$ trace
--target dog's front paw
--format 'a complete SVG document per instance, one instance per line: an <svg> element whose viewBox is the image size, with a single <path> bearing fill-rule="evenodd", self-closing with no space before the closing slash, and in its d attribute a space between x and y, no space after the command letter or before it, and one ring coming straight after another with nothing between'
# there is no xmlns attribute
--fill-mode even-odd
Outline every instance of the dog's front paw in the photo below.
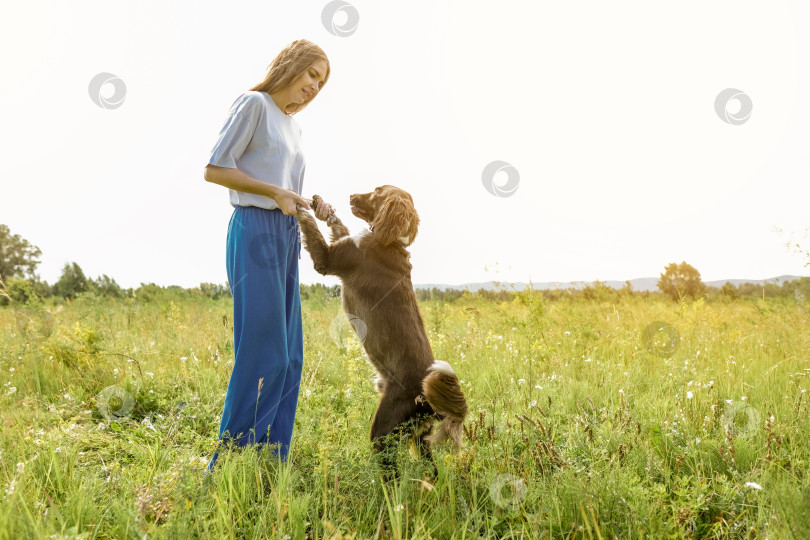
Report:
<svg viewBox="0 0 810 540"><path fill-rule="evenodd" d="M305 222L314 222L314 219L307 209L302 205L298 204L296 210L297 208L296 217L300 223Z"/></svg>

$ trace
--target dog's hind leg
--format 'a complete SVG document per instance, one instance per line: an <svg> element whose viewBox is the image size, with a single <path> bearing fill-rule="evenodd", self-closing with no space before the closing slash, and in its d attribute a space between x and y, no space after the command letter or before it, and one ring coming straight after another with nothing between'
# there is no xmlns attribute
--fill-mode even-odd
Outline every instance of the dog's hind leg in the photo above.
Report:
<svg viewBox="0 0 810 540"><path fill-rule="evenodd" d="M417 428L415 435L416 439L416 443L420 453L421 457L429 462L432 468L432 479L435 481L438 477L438 471L432 452L431 445L428 438L431 434L433 424L435 420L434 416L430 415L429 417L424 417Z"/></svg>
<svg viewBox="0 0 810 540"><path fill-rule="evenodd" d="M398 436L405 428L411 432L414 428L413 421L418 411L418 405L413 398L401 389L392 385L387 385L380 401L371 429L371 441L374 448L378 453L388 481L397 475L396 464L396 457Z"/></svg>

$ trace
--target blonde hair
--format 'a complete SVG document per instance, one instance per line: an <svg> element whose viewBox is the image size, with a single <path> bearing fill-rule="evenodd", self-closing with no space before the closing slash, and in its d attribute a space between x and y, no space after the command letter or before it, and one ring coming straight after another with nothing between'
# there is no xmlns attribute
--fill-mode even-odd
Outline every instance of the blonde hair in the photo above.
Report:
<svg viewBox="0 0 810 540"><path fill-rule="evenodd" d="M259 91L273 93L288 86L306 70L320 60L325 60L327 64L326 73L318 91L322 89L328 80L330 72L329 60L323 50L315 44L305 39L301 39L292 42L280 52L267 68L267 73L263 81L249 89L253 91ZM285 112L292 115L304 109L317 93L302 103L292 103L287 106Z"/></svg>

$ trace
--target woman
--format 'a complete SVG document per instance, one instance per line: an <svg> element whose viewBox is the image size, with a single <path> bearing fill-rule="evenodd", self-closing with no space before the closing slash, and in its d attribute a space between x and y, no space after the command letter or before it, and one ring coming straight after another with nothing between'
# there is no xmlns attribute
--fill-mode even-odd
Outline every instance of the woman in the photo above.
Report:
<svg viewBox="0 0 810 540"><path fill-rule="evenodd" d="M276 456L286 462L292 433L303 360L303 346L298 265L301 250L298 224L295 217L297 205L310 209L310 201L301 196L305 165L300 141L301 131L292 117L313 100L329 78L330 68L326 55L318 46L306 40L296 40L285 48L271 63L264 81L239 96L233 104L206 166L204 180L228 187L234 211L229 224L226 248L227 275L233 298L234 364L225 399L221 421L218 449L227 438L238 444L277 445ZM321 201L315 211L318 218L324 221L333 209ZM219 454L216 450L206 469L211 472Z"/></svg>

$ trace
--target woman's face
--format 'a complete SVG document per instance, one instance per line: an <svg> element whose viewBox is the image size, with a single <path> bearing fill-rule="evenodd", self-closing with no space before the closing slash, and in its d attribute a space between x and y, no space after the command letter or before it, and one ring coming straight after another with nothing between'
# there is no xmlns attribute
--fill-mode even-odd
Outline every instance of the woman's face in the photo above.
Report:
<svg viewBox="0 0 810 540"><path fill-rule="evenodd" d="M292 82L289 89L290 93L290 101L297 103L302 103L315 97L323 85L326 76L327 66L326 60L320 60L307 69Z"/></svg>

